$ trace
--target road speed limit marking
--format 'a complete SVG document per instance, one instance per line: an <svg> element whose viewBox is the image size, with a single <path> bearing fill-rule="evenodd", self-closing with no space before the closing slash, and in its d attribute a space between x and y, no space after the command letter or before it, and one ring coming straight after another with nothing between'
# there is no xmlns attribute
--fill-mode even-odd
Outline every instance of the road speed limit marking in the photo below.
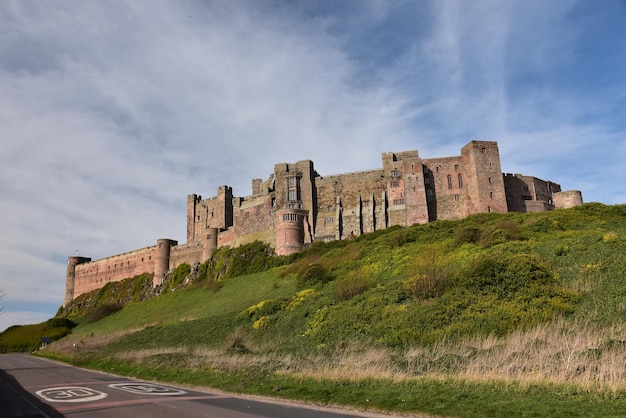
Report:
<svg viewBox="0 0 626 418"><path fill-rule="evenodd" d="M126 383L112 384L108 385L108 387L129 392L134 394L147 395L164 395L169 396L182 395L187 393L182 390L166 387L149 383L144 383L138 382L136 383Z"/></svg>
<svg viewBox="0 0 626 418"><path fill-rule="evenodd" d="M67 386L69 387L61 387L49 388L37 391L36 394L46 401L51 402L86 402L99 400L107 397L108 393L101 392L91 388L83 387Z"/></svg>

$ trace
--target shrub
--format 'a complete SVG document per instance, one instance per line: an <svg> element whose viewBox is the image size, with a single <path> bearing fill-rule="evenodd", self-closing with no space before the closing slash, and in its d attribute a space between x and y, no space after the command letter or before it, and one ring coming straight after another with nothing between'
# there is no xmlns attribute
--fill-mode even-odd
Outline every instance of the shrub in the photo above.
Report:
<svg viewBox="0 0 626 418"><path fill-rule="evenodd" d="M516 240L520 239L521 235L521 230L520 225L512 221L503 220L497 223L494 227L482 230L480 237L480 244L484 247L490 247L494 245Z"/></svg>
<svg viewBox="0 0 626 418"><path fill-rule="evenodd" d="M371 286L368 278L358 272L351 272L351 273L339 279L335 283L334 294L336 299L339 301L344 301L349 299L366 291Z"/></svg>
<svg viewBox="0 0 626 418"><path fill-rule="evenodd" d="M553 274L548 266L541 262L537 256L522 253L516 254L507 254L498 252L481 258L470 264L465 272L465 277L468 281L468 288L478 292L494 292L501 297L505 297L525 286L535 282L554 282Z"/></svg>
<svg viewBox="0 0 626 418"><path fill-rule="evenodd" d="M332 278L325 267L319 263L312 263L298 273L297 278L297 283L299 288L307 287L325 283L329 282Z"/></svg>
<svg viewBox="0 0 626 418"><path fill-rule="evenodd" d="M415 274L405 281L404 286L408 294L416 300L424 300L439 296L447 286L450 280L451 269L450 266L450 260L446 257L440 256L435 249L431 249L422 253L416 260L411 267Z"/></svg>
<svg viewBox="0 0 626 418"><path fill-rule="evenodd" d="M475 226L466 227L457 229L454 238L453 242L454 246L459 246L466 243L477 243L480 238L481 232L480 228Z"/></svg>
<svg viewBox="0 0 626 418"><path fill-rule="evenodd" d="M95 322L113 314L114 313L120 311L123 307L123 305L119 303L109 303L111 304L106 304L99 307L93 312L90 314L88 322Z"/></svg>
<svg viewBox="0 0 626 418"><path fill-rule="evenodd" d="M236 327L226 338L225 341L226 351L233 354L247 354L252 353L251 344L251 340L250 336L246 333L244 329L240 327Z"/></svg>
<svg viewBox="0 0 626 418"><path fill-rule="evenodd" d="M169 288L174 288L182 284L186 277L190 274L191 270L191 266L186 263L182 263L175 268L170 279Z"/></svg>
<svg viewBox="0 0 626 418"><path fill-rule="evenodd" d="M55 327L64 327L70 329L71 329L77 326L77 324L71 320L67 318L59 317L55 318L52 318L47 321L47 326L52 328Z"/></svg>
<svg viewBox="0 0 626 418"><path fill-rule="evenodd" d="M273 249L269 244L257 241L231 249L232 259L227 274L228 277L234 277L261 272L272 268L282 264L284 261L281 257L276 257Z"/></svg>

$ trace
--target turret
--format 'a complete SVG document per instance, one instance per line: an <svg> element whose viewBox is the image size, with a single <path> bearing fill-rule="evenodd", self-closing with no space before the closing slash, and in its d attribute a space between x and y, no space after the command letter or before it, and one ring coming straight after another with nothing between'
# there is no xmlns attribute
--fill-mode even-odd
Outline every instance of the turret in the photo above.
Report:
<svg viewBox="0 0 626 418"><path fill-rule="evenodd" d="M69 303L73 301L74 297L75 275L75 271L76 265L91 261L91 258L76 256L68 257L68 262L66 276L66 290L65 297L63 303L63 308Z"/></svg>
<svg viewBox="0 0 626 418"><path fill-rule="evenodd" d="M170 253L171 247L176 245L179 243L177 241L168 239L158 239L156 245L154 255L154 265L153 288L161 284L162 284L164 276L169 270Z"/></svg>
<svg viewBox="0 0 626 418"><path fill-rule="evenodd" d="M297 209L285 209L277 211L277 227L276 232L277 236L276 243L276 251L277 255L289 255L300 251L303 249L305 237L304 228L304 218L309 215L307 210Z"/></svg>
<svg viewBox="0 0 626 418"><path fill-rule="evenodd" d="M203 242L202 263L210 258L217 248L218 230L217 228L212 228L208 227L210 228L206 228L205 234L205 238Z"/></svg>

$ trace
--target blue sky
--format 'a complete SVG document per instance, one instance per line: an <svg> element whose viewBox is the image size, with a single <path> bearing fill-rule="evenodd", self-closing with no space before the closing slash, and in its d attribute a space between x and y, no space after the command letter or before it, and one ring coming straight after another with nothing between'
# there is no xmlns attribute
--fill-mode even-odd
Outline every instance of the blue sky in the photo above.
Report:
<svg viewBox="0 0 626 418"><path fill-rule="evenodd" d="M251 194L251 178L267 178L276 163L312 159L320 175L381 168L380 153L418 149L423 158L460 155L460 148L472 139L498 140L503 171L531 175L582 191L584 200L613 204L626 203L625 167L626 153L626 2L622 0L494 0L222 1L84 0L53 2L7 0L0 2L0 286L5 291L0 326L39 322L53 316L63 300L67 257L76 253L96 259L150 245L163 236L185 242L186 195L214 196L219 185L231 185L238 197Z"/></svg>

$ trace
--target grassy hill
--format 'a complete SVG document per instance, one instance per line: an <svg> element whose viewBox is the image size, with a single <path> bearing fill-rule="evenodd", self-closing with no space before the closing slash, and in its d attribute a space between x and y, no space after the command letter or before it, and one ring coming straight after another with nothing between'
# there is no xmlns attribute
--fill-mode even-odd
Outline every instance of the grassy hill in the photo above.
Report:
<svg viewBox="0 0 626 418"><path fill-rule="evenodd" d="M45 355L79 364L142 377L210 386L227 390L373 408L458 416L617 416L625 414L626 284L626 206L591 203L572 209L536 214L481 214L459 221L444 221L376 232L347 241L314 244L310 249L290 258L271 257L266 246L256 243L235 249L219 249L211 260L192 272L190 266L179 266L156 297L145 285L150 278L135 278L81 298L61 313L79 324L71 334L44 350Z"/></svg>

